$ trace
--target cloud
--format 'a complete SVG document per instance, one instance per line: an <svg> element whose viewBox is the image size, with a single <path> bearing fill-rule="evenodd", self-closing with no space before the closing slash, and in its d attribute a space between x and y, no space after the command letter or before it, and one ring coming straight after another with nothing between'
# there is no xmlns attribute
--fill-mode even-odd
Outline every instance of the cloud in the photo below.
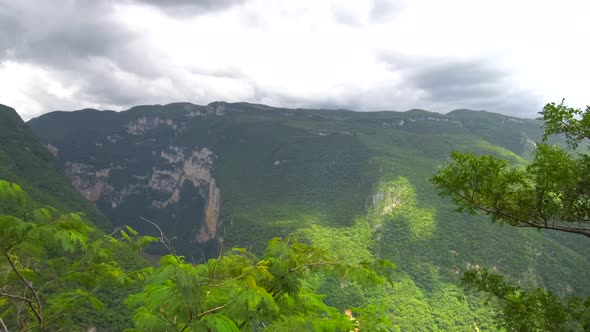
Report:
<svg viewBox="0 0 590 332"><path fill-rule="evenodd" d="M113 7L104 2L96 1L70 1L57 3L24 0L1 3L0 8L1 22L7 22L0 32L0 40L6 41L0 45L3 50L4 57L12 60L40 62L50 65L62 67L68 65L72 59L78 59L90 56L109 56L117 47L131 38L130 32L122 29L112 17Z"/></svg>
<svg viewBox="0 0 590 332"><path fill-rule="evenodd" d="M388 20L392 19L395 15L400 14L407 5L406 1L373 0L369 16L371 21L380 22L385 22Z"/></svg>
<svg viewBox="0 0 590 332"><path fill-rule="evenodd" d="M237 5L243 4L246 0L168 0L134 0L135 3L153 6L173 16L187 16L198 15L227 9Z"/></svg>
<svg viewBox="0 0 590 332"><path fill-rule="evenodd" d="M394 1L388 0L376 0L359 2L354 0L338 1L332 1L329 8L335 23L356 27L365 26L374 23L386 23L394 18L403 12L407 5L407 0L401 0Z"/></svg>
<svg viewBox="0 0 590 332"><path fill-rule="evenodd" d="M432 105L443 105L447 107L484 109L521 116L529 114L535 111L534 107L538 105L537 98L530 92L514 86L508 70L500 66L491 59L480 60L453 61L447 62L441 61L417 69L409 73L408 78L412 85L418 89L425 92L425 101Z"/></svg>
<svg viewBox="0 0 590 332"><path fill-rule="evenodd" d="M537 110L539 106L539 97L532 92L517 85L509 68L503 66L497 57L488 57L473 59L465 59L425 57L410 57L397 54L380 53L377 57L384 62L388 70L396 70L400 72L408 87L413 87L415 92L421 96L416 102L422 105L421 108L444 112L454 109L463 108L482 109L521 116L528 116Z"/></svg>
<svg viewBox="0 0 590 332"><path fill-rule="evenodd" d="M116 6L107 1L62 1L58 3L23 0L0 2L0 61L5 64L12 63L12 68L20 68L31 80L21 83L20 91L26 91L14 99L21 100L26 96L33 100L25 103L32 108L23 110L24 117L28 118L39 113L75 106L79 107L82 101L87 105L123 105L140 100L137 95L143 82L137 78L134 82L130 77L153 77L157 75L146 59L130 47L140 36L119 21L116 15ZM43 87L39 82L43 82L47 85L61 86L70 91L67 97ZM4 66L5 79L14 79L18 72L11 77L5 76L14 71ZM13 105L18 108L22 105Z"/></svg>
<svg viewBox="0 0 590 332"><path fill-rule="evenodd" d="M481 8L466 0L451 0L444 4L427 0L405 1L301 0L294 2L277 2L273 0L160 0L111 0L103 1L69 0L51 2L0 0L0 84L3 103L12 105L26 117L58 109L101 107L119 110L138 104L183 101L205 104L217 100L257 102L286 107L344 108L356 110L401 110L420 108L443 112L458 108L472 108L525 116L534 116L541 102L570 98L567 92L574 91L580 100L586 96L582 87L588 68L582 65L590 54L578 47L575 52L561 52L565 47L549 49L541 42L550 31L556 37L562 23L549 30L542 24L554 8L538 7L543 10L530 26L522 24L518 12L510 12L503 25L491 25L505 9L526 10L525 4L515 7L507 0ZM578 29L567 35L567 46L584 35ZM456 8L463 8L472 15L465 15Z"/></svg>
<svg viewBox="0 0 590 332"><path fill-rule="evenodd" d="M410 78L414 85L419 89L427 91L430 98L441 101L452 100L459 98L465 98L469 99L490 97L498 93L502 88L501 83L507 74L500 69L495 67L488 61L467 61L465 62L456 62L437 64L418 68L410 74Z"/></svg>

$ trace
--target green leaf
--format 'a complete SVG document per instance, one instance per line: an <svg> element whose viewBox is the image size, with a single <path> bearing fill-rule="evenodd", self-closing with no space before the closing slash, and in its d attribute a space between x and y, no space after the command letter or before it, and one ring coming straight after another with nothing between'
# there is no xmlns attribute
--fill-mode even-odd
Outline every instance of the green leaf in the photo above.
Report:
<svg viewBox="0 0 590 332"><path fill-rule="evenodd" d="M216 314L209 314L211 315L206 315L201 318L200 321L209 331L222 332L235 332L239 331L239 329L233 320L224 315Z"/></svg>
<svg viewBox="0 0 590 332"><path fill-rule="evenodd" d="M125 239L129 241L131 241L131 239L127 233L123 230L121 228L120 233L123 237Z"/></svg>
<svg viewBox="0 0 590 332"><path fill-rule="evenodd" d="M250 274L246 279L246 284L247 282L248 287L252 288L256 288L257 287L256 282L252 276Z"/></svg>
<svg viewBox="0 0 590 332"><path fill-rule="evenodd" d="M133 229L133 228L127 225L125 225L125 227L129 232L130 233L134 236L137 236L138 234L138 232Z"/></svg>

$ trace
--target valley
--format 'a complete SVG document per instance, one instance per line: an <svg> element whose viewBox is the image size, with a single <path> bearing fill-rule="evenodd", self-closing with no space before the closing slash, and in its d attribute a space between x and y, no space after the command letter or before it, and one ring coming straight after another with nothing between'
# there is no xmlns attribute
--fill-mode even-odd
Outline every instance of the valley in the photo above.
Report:
<svg viewBox="0 0 590 332"><path fill-rule="evenodd" d="M317 285L326 295L328 303L342 309L351 303L366 304L366 298L394 309L390 314L401 328L413 325L418 318L423 321L424 330L438 329L451 330L474 325L491 326L492 316L478 297L467 293L457 284L459 276L468 268L481 266L511 277L517 284L548 287L560 294L588 294L590 246L572 236L512 228L488 222L485 217L467 216L454 212L451 202L439 197L428 180L453 150L472 151L479 154L492 154L517 164L525 164L534 145L542 137L540 122L475 111L459 110L444 115L425 111L359 113L342 110L283 109L254 104L218 102L203 106L184 103L136 107L121 113L92 110L48 113L27 123L45 146L50 148L75 187L115 224L129 224L142 233L156 235L156 229L141 219L146 218L158 224L173 243L178 253L197 263L218 255L221 250L238 246L261 252L269 238L294 235L333 253L342 260L358 262L380 258L390 259L397 267L398 286L375 289L372 295L359 290L351 291L343 298L338 286L325 281ZM165 254L166 248L155 246L148 249L150 254Z"/></svg>

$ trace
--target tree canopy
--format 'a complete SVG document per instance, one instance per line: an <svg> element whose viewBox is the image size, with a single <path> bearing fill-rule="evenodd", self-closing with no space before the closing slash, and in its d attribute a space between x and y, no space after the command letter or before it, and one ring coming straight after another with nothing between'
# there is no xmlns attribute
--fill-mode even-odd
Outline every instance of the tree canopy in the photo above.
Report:
<svg viewBox="0 0 590 332"><path fill-rule="evenodd" d="M155 239L150 237L130 236L121 228L110 234L104 234L85 223L82 214L76 213L61 214L51 207L35 207L26 194L18 185L0 180L0 280L0 315L4 330L21 331L36 330L41 331L49 326L70 329L76 325L75 318L72 314L84 304L89 304L98 310L105 306L95 295L101 288L131 283L144 277L150 269L125 270L125 254L134 247L138 249ZM121 239L114 237L119 233L124 235ZM130 228L126 228L130 232L135 232Z"/></svg>
<svg viewBox="0 0 590 332"><path fill-rule="evenodd" d="M568 107L563 102L546 104L539 119L544 121L544 140L536 146L532 156L532 162L527 165L514 165L490 155L477 156L472 153L454 152L449 162L441 167L431 180L443 196L450 196L457 205L458 210L472 214L481 213L492 216L492 220L507 223L515 226L554 230L585 235L590 237L590 159L587 141L590 137L590 106L584 110ZM567 142L567 149L546 143L547 137L555 134L565 135Z"/></svg>
<svg viewBox="0 0 590 332"><path fill-rule="evenodd" d="M223 256L198 265L189 264L182 257L171 255L163 256L160 266L150 277L146 286L141 292L130 297L128 302L136 308L134 318L136 331L255 331L268 329L272 331L353 331L353 322L345 313L325 304L322 295L316 293L306 280L316 271L338 276L341 282L354 282L367 285L386 281L376 271L381 270L386 275L393 266L386 261L378 261L375 266L364 265L352 266L332 260L326 252L289 238L283 240L276 238L270 241L264 254L261 258L242 248L235 248ZM375 330L385 330L391 323L373 316L370 310L355 309L359 325L381 323L382 327Z"/></svg>
<svg viewBox="0 0 590 332"><path fill-rule="evenodd" d="M128 331L254 331L269 328L274 331L349 331L360 326L376 331L387 331L392 322L378 315L373 309L354 308L347 314L326 304L308 279L317 273L333 276L341 282L369 286L386 282L394 266L389 261L377 260L351 265L335 260L325 251L290 238L271 240L263 256L259 257L243 248L233 248L225 254L201 264L191 264L181 256L170 254L162 257L159 266L136 269L129 268L129 261L139 258L138 251L151 242L157 241L155 237L141 236L129 226L118 227L112 234L104 234L85 223L80 213L61 214L51 207L35 207L23 190L16 184L0 180L0 287L0 331L21 331L53 329L74 330L89 322L76 321L76 314L85 303L97 310L105 309L105 305L96 295L102 287L111 290L117 285L136 285L127 289L128 297L126 303L133 312L134 327L126 326Z"/></svg>
<svg viewBox="0 0 590 332"><path fill-rule="evenodd" d="M559 104L550 103L545 106L538 119L544 121L544 131L543 142L538 144L532 154L532 161L526 165L514 165L490 155L477 156L472 153L453 152L449 162L441 167L430 180L440 191L440 195L451 197L460 212L489 215L493 220L519 227L529 227L581 234L590 237L590 157L588 153L588 140L590 136L590 106L583 110L566 106L563 101ZM498 307L498 325L509 331L590 331L590 298L580 299L574 296L564 299L543 288L529 290L512 284L502 276L492 273L488 269L477 267L464 272L463 280L468 286L488 294ZM566 148L547 144L547 139L554 134L566 136Z"/></svg>

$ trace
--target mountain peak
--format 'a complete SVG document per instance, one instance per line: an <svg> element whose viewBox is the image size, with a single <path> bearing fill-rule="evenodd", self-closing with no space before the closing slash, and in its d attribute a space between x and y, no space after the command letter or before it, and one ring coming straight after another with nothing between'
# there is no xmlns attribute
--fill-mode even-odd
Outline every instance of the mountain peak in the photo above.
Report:
<svg viewBox="0 0 590 332"><path fill-rule="evenodd" d="M19 115L16 111L16 110L8 106L1 104L0 105L0 122L5 123L8 121L15 122L24 123L20 116Z"/></svg>
<svg viewBox="0 0 590 332"><path fill-rule="evenodd" d="M31 135L30 131L16 110L12 108L5 105L0 104L0 139L12 138L13 140L20 136L24 135L26 132L26 135Z"/></svg>

